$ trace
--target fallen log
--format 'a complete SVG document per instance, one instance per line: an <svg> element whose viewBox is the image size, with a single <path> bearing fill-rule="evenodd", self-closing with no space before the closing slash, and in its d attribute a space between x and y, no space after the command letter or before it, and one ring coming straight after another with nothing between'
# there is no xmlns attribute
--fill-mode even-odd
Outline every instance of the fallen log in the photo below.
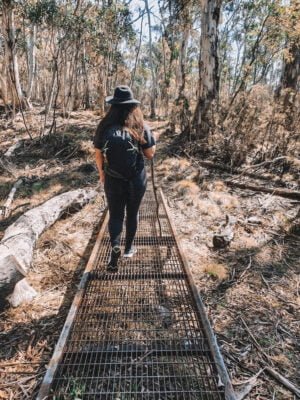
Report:
<svg viewBox="0 0 300 400"><path fill-rule="evenodd" d="M4 236L0 244L0 307L5 303L5 298L12 293L16 284L26 276L31 265L34 247L37 240L43 231L49 227L64 213L71 208L80 208L96 196L97 192L92 189L80 189L71 191L56 196L37 207L28 211L19 218L11 225L6 230Z"/></svg>
<svg viewBox="0 0 300 400"><path fill-rule="evenodd" d="M4 205L2 209L1 211L0 209L0 220L3 219L7 218L10 214L11 210L11 206L16 192L23 182L23 179L20 179L16 181L12 188Z"/></svg>
<svg viewBox="0 0 300 400"><path fill-rule="evenodd" d="M225 180L226 185L233 187L237 187L237 188L249 190L266 193L286 198L288 198L296 200L300 200L300 192L287 189L273 188L266 188L266 187L249 184L246 184L230 180Z"/></svg>

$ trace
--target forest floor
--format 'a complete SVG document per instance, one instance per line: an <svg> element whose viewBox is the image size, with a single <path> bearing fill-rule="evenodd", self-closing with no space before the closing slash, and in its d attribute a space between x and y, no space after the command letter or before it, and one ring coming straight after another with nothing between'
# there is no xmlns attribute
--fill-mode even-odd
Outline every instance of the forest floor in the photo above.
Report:
<svg viewBox="0 0 300 400"><path fill-rule="evenodd" d="M270 366L299 387L300 276L300 239L299 202L272 195L229 187L225 181L233 177L229 173L199 166L196 161L187 156L181 157L173 144L177 137L163 132L168 128L164 121L150 122L154 130L161 134L156 165L157 182L166 194L178 233L197 285L200 290L235 388L239 390L244 382L254 386L246 399L277 400L291 400L296 398L293 394L266 373L265 367ZM30 399L34 398L63 325L83 270L91 251L104 208L103 189L99 186L99 194L95 200L76 213L65 216L43 234L38 241L28 281L40 293L32 302L16 308L7 308L0 313L0 399ZM73 112L67 120L58 117L57 134L39 139L38 130L41 117L37 114L29 121L34 140L27 139L21 117L17 117L14 127L1 125L0 139L2 155L0 159L0 207L4 204L12 185L22 176L23 182L16 194L11 215L0 225L0 239L8 226L27 210L64 191L89 186L98 187L98 178L94 163L92 139L99 117L93 111ZM226 214L234 221L234 238L226 249L215 250L211 239L225 221ZM3 155L12 144L23 138L22 144L8 160ZM296 187L292 176L280 178ZM253 184L263 184L260 180L252 180ZM266 186L271 182L262 182Z"/></svg>

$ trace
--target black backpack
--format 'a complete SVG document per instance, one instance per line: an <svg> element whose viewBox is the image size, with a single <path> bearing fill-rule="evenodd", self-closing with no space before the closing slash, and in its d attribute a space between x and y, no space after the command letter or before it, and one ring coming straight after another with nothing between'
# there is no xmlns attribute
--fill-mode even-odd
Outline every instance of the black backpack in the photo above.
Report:
<svg viewBox="0 0 300 400"><path fill-rule="evenodd" d="M101 150L105 158L104 165L104 171L110 176L127 181L133 178L138 174L140 163L143 162L143 158L139 142L128 132L126 130L114 128L114 129L109 130L105 136L105 143Z"/></svg>

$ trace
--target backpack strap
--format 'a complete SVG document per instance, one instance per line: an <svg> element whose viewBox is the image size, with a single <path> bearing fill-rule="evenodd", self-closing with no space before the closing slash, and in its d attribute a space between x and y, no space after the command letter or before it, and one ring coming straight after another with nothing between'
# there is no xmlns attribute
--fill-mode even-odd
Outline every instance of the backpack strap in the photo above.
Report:
<svg viewBox="0 0 300 400"><path fill-rule="evenodd" d="M122 175L116 171L115 171L109 167L107 163L104 163L104 172L108 175L114 178L120 179L124 181L130 181L127 179Z"/></svg>

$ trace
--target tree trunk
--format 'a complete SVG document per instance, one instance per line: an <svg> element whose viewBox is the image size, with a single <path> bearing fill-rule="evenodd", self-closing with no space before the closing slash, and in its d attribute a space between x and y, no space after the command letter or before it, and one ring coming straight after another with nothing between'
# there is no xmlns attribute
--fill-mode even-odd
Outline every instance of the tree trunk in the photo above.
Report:
<svg viewBox="0 0 300 400"><path fill-rule="evenodd" d="M190 34L191 25L189 21L189 16L185 14L184 27L182 37L180 56L180 68L181 82L179 88L178 96L175 102L177 111L176 113L179 120L180 128L181 133L185 134L186 132L190 132L190 119L191 117L189 101L185 94L186 78L186 59L187 47Z"/></svg>
<svg viewBox="0 0 300 400"><path fill-rule="evenodd" d="M135 61L134 68L131 75L130 86L132 87L134 84L136 71L138 63L141 46L142 42L143 28L144 15L143 13L141 20L140 30L138 47L137 49Z"/></svg>
<svg viewBox="0 0 300 400"><path fill-rule="evenodd" d="M156 114L155 106L156 104L156 86L154 68L153 60L152 45L152 40L151 21L148 0L143 0L145 1L145 5L148 18L149 36L149 58L150 62L151 78L151 91L150 110L151 110L150 114L150 118L155 118Z"/></svg>
<svg viewBox="0 0 300 400"><path fill-rule="evenodd" d="M300 71L300 46L299 42L295 42L292 47L290 51L290 54L291 58L289 61L285 61L283 70L281 88L284 89L291 89L295 91L297 91L299 83Z"/></svg>
<svg viewBox="0 0 300 400"><path fill-rule="evenodd" d="M45 133L47 122L48 115L51 109L54 96L55 89L55 85L56 77L58 72L57 68L58 62L57 62L59 54L59 49L57 49L55 54L53 57L53 66L51 82L48 98L47 104L45 110L44 124L40 132L40 136L43 136Z"/></svg>
<svg viewBox="0 0 300 400"><path fill-rule="evenodd" d="M30 99L32 95L33 88L36 69L36 48L35 44L36 42L37 28L35 24L33 24L30 31L30 35L28 39L27 47L28 51L28 84L27 95L28 99Z"/></svg>
<svg viewBox="0 0 300 400"><path fill-rule="evenodd" d="M201 35L200 44L201 52L199 66L200 79L199 84L199 94L194 116L193 121L193 130L198 137L205 137L209 134L210 117L213 102L217 97L219 89L219 79L218 40L218 28L220 16L220 11L222 0L201 0L202 9L201 22Z"/></svg>
<svg viewBox="0 0 300 400"><path fill-rule="evenodd" d="M5 69L4 67L1 72L0 70L0 99L2 99L4 107L6 112L8 111L8 103L7 90L7 86Z"/></svg>
<svg viewBox="0 0 300 400"><path fill-rule="evenodd" d="M67 192L57 196L47 201L43 204L27 212L6 229L4 236L0 244L0 305L4 303L6 298L13 290L17 282L24 278L28 272L31 265L34 247L36 242L43 231L49 227L69 208L82 207L98 193L91 189L79 189L73 191Z"/></svg>
<svg viewBox="0 0 300 400"><path fill-rule="evenodd" d="M69 109L70 111L74 111L78 109L78 73L79 75L78 66L79 59L80 45L80 41L79 39L76 43L75 55L73 72L72 73L72 79L70 89L70 104Z"/></svg>
<svg viewBox="0 0 300 400"><path fill-rule="evenodd" d="M89 80L87 67L86 56L86 45L85 40L83 44L82 64L83 75L84 85L84 108L86 109L90 109L91 105L90 97L90 93Z"/></svg>
<svg viewBox="0 0 300 400"><path fill-rule="evenodd" d="M299 25L299 16L300 12L298 0L291 0L288 5L286 11L287 16L289 25L287 31L287 44L288 56L284 61L283 68L279 90L279 95L281 89L289 89L295 92L299 89L300 78L300 37L298 23Z"/></svg>
<svg viewBox="0 0 300 400"><path fill-rule="evenodd" d="M3 28L5 41L5 51L7 55L9 78L10 76L12 97L13 99L16 97L20 107L23 109L29 108L29 103L23 93L21 86L19 74L19 69L17 53L17 47L15 30L14 15L13 0L3 0L2 4L3 16Z"/></svg>

